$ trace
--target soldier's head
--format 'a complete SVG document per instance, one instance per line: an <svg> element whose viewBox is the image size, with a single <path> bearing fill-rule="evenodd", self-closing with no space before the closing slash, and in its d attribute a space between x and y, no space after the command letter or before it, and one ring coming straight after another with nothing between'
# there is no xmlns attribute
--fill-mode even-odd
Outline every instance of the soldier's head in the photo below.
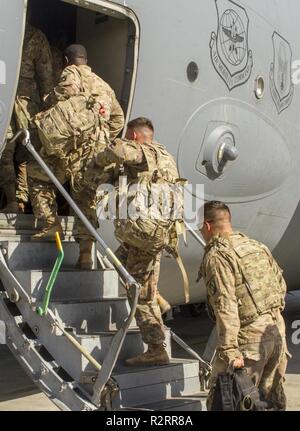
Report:
<svg viewBox="0 0 300 431"><path fill-rule="evenodd" d="M231 214L230 210L228 206L222 202L218 201L211 201L205 203L204 208L204 219L203 224L200 230L205 241L209 241L214 235L221 233L232 233L231 218Z"/></svg>
<svg viewBox="0 0 300 431"><path fill-rule="evenodd" d="M130 121L127 125L126 138L130 140L133 140L141 144L146 143L151 143L153 140L154 130L153 123L148 119L144 117L140 117Z"/></svg>
<svg viewBox="0 0 300 431"><path fill-rule="evenodd" d="M79 66L80 65L86 65L87 63L87 53L86 49L83 45L73 44L71 45L70 45L66 48L64 53L66 66L73 65Z"/></svg>

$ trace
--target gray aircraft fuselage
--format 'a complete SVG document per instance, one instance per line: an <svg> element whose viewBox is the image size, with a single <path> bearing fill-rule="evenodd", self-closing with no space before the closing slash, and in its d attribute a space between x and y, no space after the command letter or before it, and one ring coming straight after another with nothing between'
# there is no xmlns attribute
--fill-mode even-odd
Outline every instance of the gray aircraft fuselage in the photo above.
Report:
<svg viewBox="0 0 300 431"><path fill-rule="evenodd" d="M298 260L300 253L300 169L300 123L299 119L300 97L300 44L298 34L300 7L299 1L253 0L234 1L226 0L137 0L111 1L91 0L79 1L67 0L68 3L118 17L124 15L131 19L135 28L135 48L132 60L133 73L128 101L127 119L142 115L153 119L156 131L156 139L165 145L177 159L180 175L194 185L203 183L206 200L222 200L229 204L232 211L234 228L268 245L283 268L290 289L297 289L300 276ZM2 0L0 7L0 142L4 142L17 86L24 26L24 0ZM204 286L195 282L203 251L200 245L188 234L188 247L182 246L181 253L189 275L192 302L201 302L205 296ZM163 259L159 290L174 304L184 303L184 296L180 273L174 260ZM224 164L224 144L230 150L235 150L233 159ZM104 237L109 243L113 242L113 228L102 229Z"/></svg>

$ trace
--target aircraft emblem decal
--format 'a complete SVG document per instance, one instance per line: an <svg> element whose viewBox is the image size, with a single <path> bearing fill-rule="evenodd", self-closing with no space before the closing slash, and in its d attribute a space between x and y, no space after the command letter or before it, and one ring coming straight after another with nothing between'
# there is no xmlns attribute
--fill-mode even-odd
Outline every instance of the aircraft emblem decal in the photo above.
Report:
<svg viewBox="0 0 300 431"><path fill-rule="evenodd" d="M271 94L279 114L284 110L289 107L292 102L294 91L294 85L292 81L292 51L289 42L276 32L274 32L272 37L273 43L273 50L274 54L273 61L270 68L270 88Z"/></svg>
<svg viewBox="0 0 300 431"><path fill-rule="evenodd" d="M217 34L212 32L210 43L210 48L211 58L214 68L227 85L229 91L247 82L250 77L252 71L253 65L252 51L248 47L248 35L249 19L246 10L242 7L238 5L231 0L215 0L218 17L218 27Z"/></svg>

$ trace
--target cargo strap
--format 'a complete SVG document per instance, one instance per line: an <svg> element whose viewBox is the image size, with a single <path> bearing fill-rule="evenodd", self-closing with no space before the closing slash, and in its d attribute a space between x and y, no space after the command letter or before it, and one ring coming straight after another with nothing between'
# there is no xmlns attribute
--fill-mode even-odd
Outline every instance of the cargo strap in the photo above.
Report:
<svg viewBox="0 0 300 431"><path fill-rule="evenodd" d="M185 298L185 303L189 303L190 298L189 285L189 281L187 273L183 263L182 259L178 254L178 258L177 256L176 261L178 265L182 275L183 281L184 292Z"/></svg>

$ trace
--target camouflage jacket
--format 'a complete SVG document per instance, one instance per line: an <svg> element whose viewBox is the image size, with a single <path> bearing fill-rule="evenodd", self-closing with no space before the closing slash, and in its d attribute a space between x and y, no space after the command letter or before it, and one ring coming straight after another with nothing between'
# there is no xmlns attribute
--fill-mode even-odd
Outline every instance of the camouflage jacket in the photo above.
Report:
<svg viewBox="0 0 300 431"><path fill-rule="evenodd" d="M46 37L43 32L35 28L27 23L24 39L22 58L18 88L17 92L17 96L26 97L33 100L39 105L44 98L44 97L53 90L53 77L52 58L49 44Z"/></svg>
<svg viewBox="0 0 300 431"><path fill-rule="evenodd" d="M97 96L106 113L102 114L107 125L106 131L109 133L109 139L113 141L123 128L124 126L124 115L122 109L117 100L114 92L110 86L105 81L95 74L94 74L89 66L83 65L78 66L72 65L65 68L62 73L58 84L54 90L55 95L58 100L64 100L84 92Z"/></svg>
<svg viewBox="0 0 300 431"><path fill-rule="evenodd" d="M267 247L259 242L252 240L240 233L236 232L226 236L217 235L208 243L199 273L200 277L203 276L207 287L207 303L216 321L218 337L218 349L220 357L224 360L229 362L235 358L241 356L241 345L259 340L266 328L265 324L269 318L264 316L280 311L284 305L284 298L286 291L286 285L281 270Z"/></svg>
<svg viewBox="0 0 300 431"><path fill-rule="evenodd" d="M177 205L176 197L180 192L175 185L179 175L173 158L162 145L154 142L141 144L134 141L117 139L108 146L103 153L98 155L98 164L102 167L114 162L117 167L116 171L122 174L122 178L126 177L126 184L115 181L117 193L117 210L115 226L115 234L117 239L122 242L144 250L150 253L157 253L165 248L173 257L178 257L178 237L182 232L182 226L183 206ZM101 205L106 205L104 198ZM180 198L178 203L182 204ZM121 210L122 214L117 211Z"/></svg>
<svg viewBox="0 0 300 431"><path fill-rule="evenodd" d="M164 146L158 143L148 144L140 144L135 141L116 139L114 143L108 146L104 153L98 157L100 165L104 166L110 163L115 163L122 167L122 175L126 176L128 185L131 186L128 193L128 204L134 199L139 208L141 217L147 218L146 214L148 213L147 200L151 200L159 203L157 199L160 192L160 186L166 186L163 190L166 204L169 200L169 207L165 209L166 217L162 217L163 208L153 205L151 209L151 217L158 220L164 219L168 219L169 210L174 203L174 193L178 194L181 190L167 186L175 184L181 185L177 168L174 159L166 150ZM182 201L180 201L181 208L179 208L179 199L177 199L178 207L178 212L182 211ZM144 189L138 189L138 185L143 185ZM156 183L157 187L153 186Z"/></svg>
<svg viewBox="0 0 300 431"><path fill-rule="evenodd" d="M177 167L173 157L169 154L164 146L156 142L149 144L140 144L135 141L116 139L115 142L108 146L106 152L99 156L99 165L105 165L108 160L119 164L124 167L124 175L126 175L131 183L140 181L140 178L144 175L148 177L152 176L156 171L155 182L163 181L164 182L175 183L179 178Z"/></svg>

